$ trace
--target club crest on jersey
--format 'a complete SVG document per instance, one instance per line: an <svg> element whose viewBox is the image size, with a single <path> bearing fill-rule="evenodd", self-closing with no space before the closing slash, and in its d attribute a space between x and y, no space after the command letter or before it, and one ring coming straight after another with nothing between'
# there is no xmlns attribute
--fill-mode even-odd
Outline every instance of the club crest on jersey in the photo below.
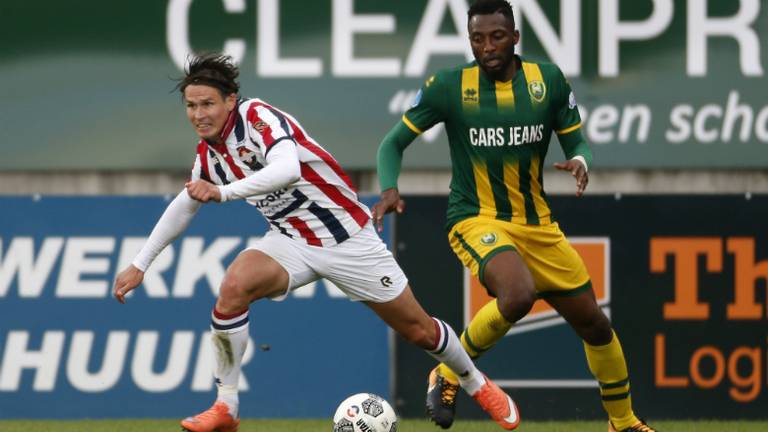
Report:
<svg viewBox="0 0 768 432"><path fill-rule="evenodd" d="M484 234L480 239L480 243L485 246L490 246L494 245L497 241L497 237L496 233L492 232L491 232Z"/></svg>
<svg viewBox="0 0 768 432"><path fill-rule="evenodd" d="M535 80L530 82L528 86L529 93L534 101L541 103L544 99L546 95L546 86L544 82L539 80Z"/></svg>
<svg viewBox="0 0 768 432"><path fill-rule="evenodd" d="M258 121L252 125L255 130L261 134L270 126L268 124L262 121Z"/></svg>
<svg viewBox="0 0 768 432"><path fill-rule="evenodd" d="M251 170L255 171L259 170L264 167L258 160L257 154L244 146L237 147L237 150L239 159L248 166Z"/></svg>

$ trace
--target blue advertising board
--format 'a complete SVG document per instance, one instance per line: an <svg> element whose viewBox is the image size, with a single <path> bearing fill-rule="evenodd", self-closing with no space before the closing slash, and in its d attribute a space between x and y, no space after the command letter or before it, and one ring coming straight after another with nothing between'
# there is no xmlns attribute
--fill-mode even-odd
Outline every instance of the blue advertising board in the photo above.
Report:
<svg viewBox="0 0 768 432"><path fill-rule="evenodd" d="M0 199L0 407L0 418L93 418L178 417L193 414L207 407L215 397L212 372L213 352L208 337L211 310L220 281L229 262L252 241L260 237L268 227L255 209L243 202L204 205L184 234L161 254L147 272L143 283L122 306L110 295L115 274L130 263L168 203L167 197L4 197ZM366 306L350 301L331 283L323 280L298 289L282 302L258 301L250 309L251 343L245 357L241 385L241 414L245 417L330 417L339 402L351 393L367 391L389 397L390 364L387 327Z"/></svg>

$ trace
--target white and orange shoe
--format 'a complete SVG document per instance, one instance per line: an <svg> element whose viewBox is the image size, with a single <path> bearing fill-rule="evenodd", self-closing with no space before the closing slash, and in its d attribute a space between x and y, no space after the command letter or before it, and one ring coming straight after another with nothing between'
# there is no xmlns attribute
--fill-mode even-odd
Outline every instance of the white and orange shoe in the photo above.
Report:
<svg viewBox="0 0 768 432"><path fill-rule="evenodd" d="M513 430L517 428L520 422L520 417L518 409L513 400L501 389L496 384L485 376L485 384L476 392L472 396L485 412L486 411L504 430Z"/></svg>
<svg viewBox="0 0 768 432"><path fill-rule="evenodd" d="M230 414L228 406L222 402L216 402L211 408L193 417L188 417L181 421L181 427L185 430L191 432L237 432L240 423L239 418L235 418Z"/></svg>

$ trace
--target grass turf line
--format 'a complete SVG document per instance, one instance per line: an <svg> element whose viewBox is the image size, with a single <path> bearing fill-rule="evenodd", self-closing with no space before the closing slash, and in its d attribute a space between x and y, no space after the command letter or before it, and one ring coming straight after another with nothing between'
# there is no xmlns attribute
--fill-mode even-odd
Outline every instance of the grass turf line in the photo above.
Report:
<svg viewBox="0 0 768 432"><path fill-rule="evenodd" d="M0 431L7 432L124 432L163 432L180 430L178 420L141 420L12 420L0 421ZM663 431L686 432L761 432L768 431L768 421L692 421L655 421L650 424ZM330 432L332 428L331 420L257 420L243 419L238 432ZM605 421L580 422L576 421L548 422L524 420L517 430L523 432L604 432L608 429ZM450 430L458 432L485 432L499 429L492 421L457 421ZM400 421L398 425L398 432L437 432L442 430L426 420L417 420L409 419Z"/></svg>

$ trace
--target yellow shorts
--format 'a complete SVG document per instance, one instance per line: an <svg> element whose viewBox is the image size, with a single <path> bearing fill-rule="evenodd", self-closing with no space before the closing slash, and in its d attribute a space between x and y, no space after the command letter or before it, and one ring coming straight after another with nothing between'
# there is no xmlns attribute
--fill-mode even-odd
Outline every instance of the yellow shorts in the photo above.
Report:
<svg viewBox="0 0 768 432"><path fill-rule="evenodd" d="M483 283L483 273L485 265L494 255L506 250L514 250L520 255L531 273L539 296L544 297L551 295L575 295L591 288L590 278L584 263L579 255L566 239L557 223L537 226L507 222L485 217L474 217L463 220L452 227L449 233L449 240L452 248L462 263Z"/></svg>

